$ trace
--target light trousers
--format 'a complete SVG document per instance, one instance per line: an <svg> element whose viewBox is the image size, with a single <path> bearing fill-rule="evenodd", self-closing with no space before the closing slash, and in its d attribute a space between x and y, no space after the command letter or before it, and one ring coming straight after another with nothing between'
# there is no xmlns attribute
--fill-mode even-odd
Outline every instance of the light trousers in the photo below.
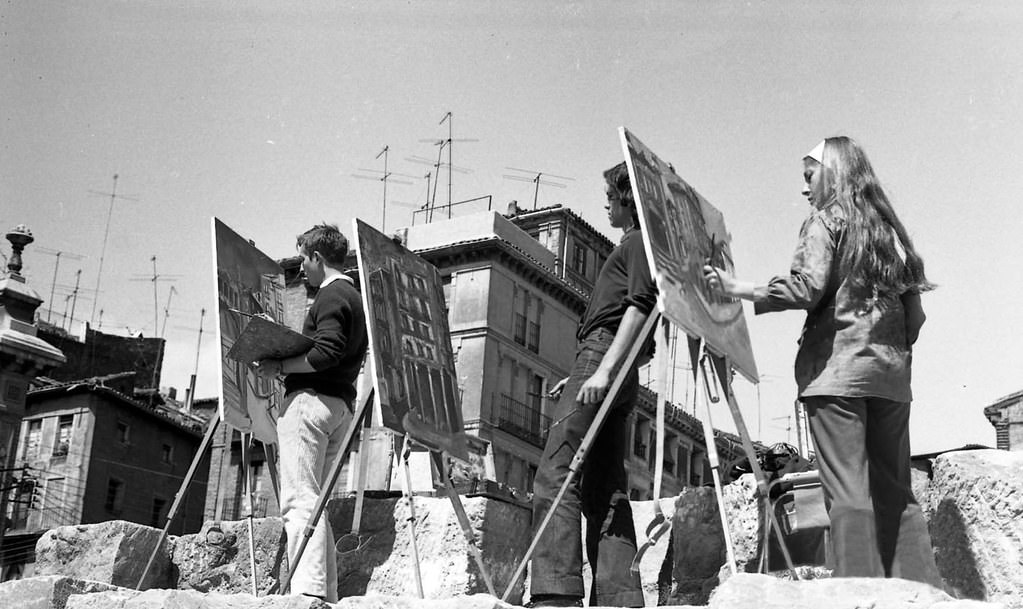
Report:
<svg viewBox="0 0 1023 609"><path fill-rule="evenodd" d="M342 446L342 440L352 416L349 404L341 398L321 395L311 391L297 391L286 396L282 412L277 422L280 464L279 468L281 513L287 537L288 562L292 572L290 585L292 594L309 594L323 597L329 603L336 602L338 586L336 556L333 535L326 514L321 515L298 565L293 561L329 470Z"/></svg>

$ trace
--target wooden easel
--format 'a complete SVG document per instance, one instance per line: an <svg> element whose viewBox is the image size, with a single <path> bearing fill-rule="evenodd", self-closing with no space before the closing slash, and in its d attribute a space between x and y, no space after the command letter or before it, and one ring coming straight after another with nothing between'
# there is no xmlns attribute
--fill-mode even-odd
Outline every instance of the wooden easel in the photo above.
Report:
<svg viewBox="0 0 1023 609"><path fill-rule="evenodd" d="M364 419L370 414L374 391L371 387L365 397L359 400L353 413L353 417L342 441L342 447L331 466L330 473L324 482L309 520L303 531L303 536L289 570L269 592L279 590L286 594L292 576L305 550L339 477L345 461L350 453L356 434L362 427ZM402 441L408 448L413 442L428 449L444 480L446 489L471 554L479 569L490 594L496 595L492 580L482 558L472 527L445 465L442 450L406 436ZM412 540L412 548L417 591L420 598L424 597L415 534L414 503L408 461L408 450L403 450L399 453L403 469L402 476L405 497L409 501L410 513L409 529ZM357 486L356 512L353 518L353 532L358 533L364 491L365 477L360 474ZM363 466L360 458L359 470Z"/></svg>
<svg viewBox="0 0 1023 609"><path fill-rule="evenodd" d="M209 420L203 437L166 517L166 521L160 536L151 553L135 588L141 589L167 535L183 499L199 465L209 449L214 436L222 421L219 410ZM242 453L241 461L246 501L245 505L249 542L249 550L250 570L252 574L251 587L253 596L258 596L258 583L256 579L256 567L254 549L254 524L253 520L254 492L249 457L251 434L242 433L241 443ZM279 485L275 463L275 451L271 445L263 444L267 460L269 473L275 496L279 499ZM192 397L190 393L186 409L190 410Z"/></svg>
<svg viewBox="0 0 1023 609"><path fill-rule="evenodd" d="M630 369L635 365L639 354L654 328L660 315L655 308L648 316L627 355L571 462L568 474L541 523L537 527L530 545L518 566L502 597L506 602L524 571L542 536L569 487L573 482L604 423ZM717 356L704 349L699 339L692 339L690 343L691 358L695 341L697 353L705 353L712 363L742 442L743 449L753 468L759 490L766 495L767 489L766 477L756 460L756 454L731 387L732 374L730 365L725 357ZM708 401L708 416L704 422L704 433L708 448L708 455L712 460L712 470L726 542L730 548L729 529L723 503L717 455L712 426L709 419L710 410ZM783 554L796 579L801 579L793 567L788 550L782 542ZM707 394L711 394L709 372L700 364ZM772 512L770 516L772 526L780 538L780 525ZM736 572L734 552L728 551L728 560L731 571ZM663 513L655 516L655 524L660 516L661 524L665 521ZM658 430L658 434L663 436L663 423ZM658 396L658 401L662 401L663 396ZM697 370L694 358L694 371Z"/></svg>

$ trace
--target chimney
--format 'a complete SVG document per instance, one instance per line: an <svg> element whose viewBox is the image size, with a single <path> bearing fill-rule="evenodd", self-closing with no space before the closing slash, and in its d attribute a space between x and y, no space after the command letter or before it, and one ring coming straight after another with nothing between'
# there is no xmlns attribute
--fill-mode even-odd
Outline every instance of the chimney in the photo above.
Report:
<svg viewBox="0 0 1023 609"><path fill-rule="evenodd" d="M508 203L507 207L506 216L513 217L517 215L520 211L517 204L517 200L513 200Z"/></svg>

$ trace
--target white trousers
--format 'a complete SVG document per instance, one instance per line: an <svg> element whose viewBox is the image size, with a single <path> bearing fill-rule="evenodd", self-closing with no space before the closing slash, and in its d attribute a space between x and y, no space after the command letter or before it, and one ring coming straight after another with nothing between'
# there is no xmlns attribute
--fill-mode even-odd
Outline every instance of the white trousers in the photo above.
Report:
<svg viewBox="0 0 1023 609"><path fill-rule="evenodd" d="M329 603L338 602L337 566L333 535L325 511L321 516L297 567L294 558L322 487L328 476L330 467L342 447L342 439L352 418L349 404L340 398L319 395L311 391L298 391L287 396L277 423L280 463L280 489L281 513L287 537L288 562L292 572L290 587L292 593L321 596Z"/></svg>

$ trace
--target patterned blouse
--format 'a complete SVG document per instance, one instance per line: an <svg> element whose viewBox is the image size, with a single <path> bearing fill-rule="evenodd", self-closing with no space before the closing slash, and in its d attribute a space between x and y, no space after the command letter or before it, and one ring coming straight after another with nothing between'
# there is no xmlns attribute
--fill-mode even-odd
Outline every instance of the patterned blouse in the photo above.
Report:
<svg viewBox="0 0 1023 609"><path fill-rule="evenodd" d="M906 315L901 298L893 295L874 297L869 290L854 287L841 273L839 264L847 228L844 211L835 201L821 209L814 209L803 223L789 275L771 278L764 293L758 294L755 310L756 314L789 309L805 309L809 312L801 334L795 365L795 376L800 396L879 397L901 402L911 402L911 345L908 339Z"/></svg>

